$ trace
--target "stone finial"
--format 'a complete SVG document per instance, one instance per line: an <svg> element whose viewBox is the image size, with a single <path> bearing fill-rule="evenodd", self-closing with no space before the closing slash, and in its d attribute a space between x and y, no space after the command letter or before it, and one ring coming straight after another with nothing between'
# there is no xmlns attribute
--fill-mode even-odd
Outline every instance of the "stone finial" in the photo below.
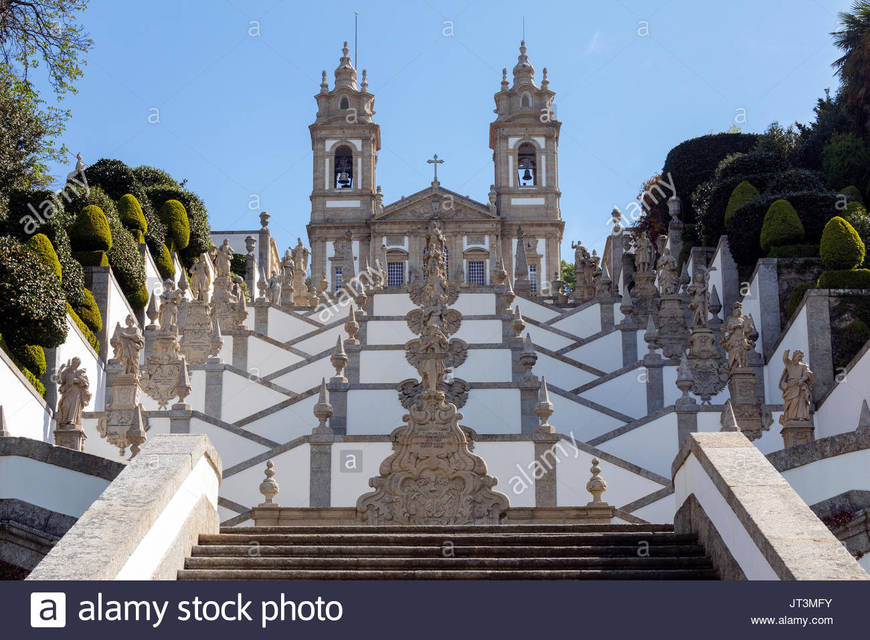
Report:
<svg viewBox="0 0 870 640"><path fill-rule="evenodd" d="M678 370L676 382L676 386L681 390L682 396L676 400L675 405L678 407L696 404L696 400L688 394L694 385L694 379L687 355L683 352Z"/></svg>
<svg viewBox="0 0 870 640"><path fill-rule="evenodd" d="M326 70L322 70L320 89L321 93L328 93L328 87L327 74Z"/></svg>
<svg viewBox="0 0 870 640"><path fill-rule="evenodd" d="M545 378L542 375L538 393L538 401L535 408L535 415L540 419L540 424L535 428L535 432L540 433L555 433L555 428L547 422L554 412L554 407L549 398L548 390Z"/></svg>
<svg viewBox="0 0 870 640"><path fill-rule="evenodd" d="M513 316L511 324L511 327L514 332L516 338L521 340L522 338L521 334L525 328L526 324L522 317L521 312L519 306L515 306L513 310Z"/></svg>
<svg viewBox="0 0 870 640"><path fill-rule="evenodd" d="M644 335L644 340L648 346L648 355L654 355L656 351L657 346L656 342L658 338L658 332L656 328L652 313L648 317L647 326Z"/></svg>
<svg viewBox="0 0 870 640"><path fill-rule="evenodd" d="M669 214L672 222L680 223L681 207L681 199L674 193L668 200L667 202Z"/></svg>
<svg viewBox="0 0 870 640"><path fill-rule="evenodd" d="M870 431L870 407L869 407L866 399L862 401L857 430L859 431ZM0 411L2 411L2 407L0 407ZM2 413L0 413L0 417L2 417ZM2 429L1 425L0 429Z"/></svg>
<svg viewBox="0 0 870 640"><path fill-rule="evenodd" d="M709 302L709 311L715 320L722 308L721 302L716 286L712 285Z"/></svg>
<svg viewBox="0 0 870 640"><path fill-rule="evenodd" d="M532 374L532 369L537 361L538 357L529 333L526 333L522 351L519 357L520 363L526 370L523 377L527 381L531 380L535 377Z"/></svg>
<svg viewBox="0 0 870 640"><path fill-rule="evenodd" d="M134 419L133 423L126 433L126 439L130 446L131 455L130 459L135 458L141 450L141 445L146 441L147 437L146 421L143 407L139 404L134 410Z"/></svg>
<svg viewBox="0 0 870 640"><path fill-rule="evenodd" d="M218 358L223 344L223 340L220 328L220 323L216 317L212 317L211 321L212 327L209 342L209 356L212 358Z"/></svg>
<svg viewBox="0 0 870 640"><path fill-rule="evenodd" d="M337 336L336 346L330 358L331 364L336 370L336 375L331 380L335 382L347 383L347 378L342 374L348 362L348 358L343 346L341 336Z"/></svg>
<svg viewBox="0 0 870 640"><path fill-rule="evenodd" d="M506 278L504 285L504 291L502 294L502 299L506 307L510 307L516 297L511 281L511 278Z"/></svg>
<svg viewBox="0 0 870 640"><path fill-rule="evenodd" d="M257 284L258 294L258 301L266 301L269 289L269 281L267 277L264 265L261 265L260 272Z"/></svg>
<svg viewBox="0 0 870 640"><path fill-rule="evenodd" d="M548 72L548 70L545 66L542 71L543 75L542 77L541 88L546 91L549 87Z"/></svg>
<svg viewBox="0 0 870 640"><path fill-rule="evenodd" d="M4 410L2 405L0 405L0 437L11 437L12 433L8 431ZM866 401L865 404L866 407Z"/></svg>
<svg viewBox="0 0 870 640"><path fill-rule="evenodd" d="M278 506L272 501L279 494L279 487L278 483L274 478L275 475L274 464L270 459L266 464L265 475L265 479L260 483L259 490L266 500L258 506L267 507Z"/></svg>
<svg viewBox="0 0 870 640"><path fill-rule="evenodd" d="M348 318L343 327L348 335L348 339L344 343L348 345L359 345L359 340L355 337L361 327L356 320L353 306L349 306Z"/></svg>
<svg viewBox="0 0 870 640"><path fill-rule="evenodd" d="M620 312L625 316L630 316L633 312L633 304L628 288L623 285L623 290L620 307Z"/></svg>
<svg viewBox="0 0 870 640"><path fill-rule="evenodd" d="M181 268L179 274L177 286L178 290L181 292L182 296L186 297L186 292L190 289L187 274L184 268Z"/></svg>
<svg viewBox="0 0 870 640"><path fill-rule="evenodd" d="M596 289L596 296L610 296L612 281L607 264L606 263L602 265L602 270L600 278L598 278Z"/></svg>
<svg viewBox="0 0 870 640"><path fill-rule="evenodd" d="M181 355L181 364L175 386L174 391L179 400L178 405L184 405L184 402L187 396L191 393L192 389L187 362L185 357Z"/></svg>
<svg viewBox="0 0 870 640"><path fill-rule="evenodd" d="M149 298L149 302L147 307L146 314L149 320L149 327L157 327L157 320L159 316L158 300L158 296L152 292Z"/></svg>
<svg viewBox="0 0 870 640"><path fill-rule="evenodd" d="M266 229L268 226L270 218L271 217L269 213L264 211L259 214L259 218L262 229Z"/></svg>
<svg viewBox="0 0 870 640"><path fill-rule="evenodd" d="M735 432L740 431L730 398L725 402L725 408L721 414L720 419L721 428L720 431L725 432Z"/></svg>
<svg viewBox="0 0 870 640"><path fill-rule="evenodd" d="M607 488L607 482L600 476L601 472L599 465L599 460L593 457L591 470L592 476L586 485L586 489L593 497L592 501L587 505L605 504L601 497Z"/></svg>
<svg viewBox="0 0 870 640"><path fill-rule="evenodd" d="M503 91L507 91L509 85L507 77L507 69L503 67L502 71L501 90Z"/></svg>
<svg viewBox="0 0 870 640"><path fill-rule="evenodd" d="M318 400L313 409L314 416L318 419L319 423L312 431L316 434L332 434L333 432L326 422L333 414L333 408L329 401L327 388L325 378L322 378L319 393Z"/></svg>
<svg viewBox="0 0 870 640"><path fill-rule="evenodd" d="M367 77L367 70L363 68L362 72L361 91L363 92L367 92L368 88Z"/></svg>

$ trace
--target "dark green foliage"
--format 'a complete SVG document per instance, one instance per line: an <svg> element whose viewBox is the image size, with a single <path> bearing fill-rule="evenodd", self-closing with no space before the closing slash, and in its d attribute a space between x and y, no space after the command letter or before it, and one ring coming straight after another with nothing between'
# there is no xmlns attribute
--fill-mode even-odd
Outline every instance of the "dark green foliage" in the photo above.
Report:
<svg viewBox="0 0 870 640"><path fill-rule="evenodd" d="M127 298L132 308L136 311L144 309L148 302L149 296L146 285L143 282L142 286L131 294L127 294Z"/></svg>
<svg viewBox="0 0 870 640"><path fill-rule="evenodd" d="M849 222L857 232L865 246L865 258L862 266L867 266L870 256L867 247L870 246L870 216L859 203L855 202L847 204L846 212L843 217Z"/></svg>
<svg viewBox="0 0 870 640"><path fill-rule="evenodd" d="M759 195L759 191L749 182L745 180L739 183L732 192L724 212L724 221L727 222L735 211L747 203L755 199Z"/></svg>
<svg viewBox="0 0 870 640"><path fill-rule="evenodd" d="M820 253L823 263L828 270L843 270L854 269L863 263L865 255L865 246L858 233L851 224L837 215L826 224L821 238Z"/></svg>
<svg viewBox="0 0 870 640"><path fill-rule="evenodd" d="M247 260L247 255L235 253L231 259L231 272L244 278L246 274Z"/></svg>
<svg viewBox="0 0 870 640"><path fill-rule="evenodd" d="M822 155L824 147L835 132L847 131L852 127L849 119L842 110L842 99L839 93L833 100L826 89L824 99L818 99L814 110L816 120L808 125L796 124L799 131L799 139L793 157L794 162L797 166L822 171Z"/></svg>
<svg viewBox="0 0 870 640"><path fill-rule="evenodd" d="M789 166L786 160L780 155L758 151L753 151L748 153L732 154L716 167L715 176L720 182L734 178L744 179L748 176L771 173L776 173L786 170Z"/></svg>
<svg viewBox="0 0 870 640"><path fill-rule="evenodd" d="M137 199L131 194L126 194L119 199L117 205L117 209L120 220L125 227L132 232L138 243L144 243L144 234L147 230L147 224L141 207Z"/></svg>
<svg viewBox="0 0 870 640"><path fill-rule="evenodd" d="M793 245L775 246L770 249L767 257L778 258L806 258L819 256L819 246L814 244L795 244Z"/></svg>
<svg viewBox="0 0 870 640"><path fill-rule="evenodd" d="M135 179L145 188L157 186L163 186L175 189L180 189L179 184L166 172L157 168L145 165L142 165L132 169Z"/></svg>
<svg viewBox="0 0 870 640"><path fill-rule="evenodd" d="M573 290L576 284L576 276L573 263L562 260L560 266L560 277L566 288Z"/></svg>
<svg viewBox="0 0 870 640"><path fill-rule="evenodd" d="M171 199L164 202L159 211L159 216L168 231L167 237L169 241L168 245L171 251L178 251L185 248L188 245L190 236L190 228L186 211L182 203L177 200Z"/></svg>
<svg viewBox="0 0 870 640"><path fill-rule="evenodd" d="M66 301L59 281L49 267L33 252L11 237L0 237L0 331L11 345L35 344L45 347L56 347L63 343L67 332L66 317Z"/></svg>
<svg viewBox="0 0 870 640"><path fill-rule="evenodd" d="M45 397L45 388L41 381L29 370L22 364L7 343L4 337L0 334L0 347L9 357L25 378L37 391L41 396Z"/></svg>
<svg viewBox="0 0 870 640"><path fill-rule="evenodd" d="M170 252L166 245L161 245L159 254L155 256L152 254L157 268L163 280L170 279L174 280L176 269Z"/></svg>
<svg viewBox="0 0 870 640"><path fill-rule="evenodd" d="M829 289L870 289L870 270L866 269L848 269L844 270L829 270L824 272L819 278L817 285L818 288Z"/></svg>
<svg viewBox="0 0 870 640"><path fill-rule="evenodd" d="M74 251L73 256L82 266L109 267L109 262L108 257L105 251L99 250L95 251Z"/></svg>
<svg viewBox="0 0 870 640"><path fill-rule="evenodd" d="M132 304L131 296L137 295L138 291L145 283L144 259L139 250L138 244L131 233L123 226L117 216L111 215L108 220L111 229L113 240L112 248L107 252L109 262L122 290Z"/></svg>
<svg viewBox="0 0 870 640"><path fill-rule="evenodd" d="M787 307L786 318L791 318L797 309L803 298L806 291L815 288L815 283L809 282L801 282L796 285L790 294L787 303Z"/></svg>
<svg viewBox="0 0 870 640"><path fill-rule="evenodd" d="M67 313L85 337L95 352L99 353L100 344L99 340L93 331L83 321L72 307L67 304ZM102 319L100 319L100 323L102 323Z"/></svg>
<svg viewBox="0 0 870 640"><path fill-rule="evenodd" d="M103 324L101 313L92 292L86 288L84 290L84 300L83 304L76 308L74 312L80 319L92 332L97 333L101 331Z"/></svg>
<svg viewBox="0 0 870 640"><path fill-rule="evenodd" d="M829 186L836 188L844 184L857 184L866 185L870 176L870 151L862 140L849 133L843 133L834 135L823 149L822 162L824 174Z"/></svg>
<svg viewBox="0 0 870 640"><path fill-rule="evenodd" d="M839 190L840 194L845 196L852 201L858 202L863 204L863 197L860 190L854 185L849 185Z"/></svg>
<svg viewBox="0 0 870 640"><path fill-rule="evenodd" d="M43 348L37 345L20 345L11 347L15 356L22 366L28 370L37 377L41 377L46 372L47 366L45 355Z"/></svg>
<svg viewBox="0 0 870 640"><path fill-rule="evenodd" d="M842 331L836 331L833 337L832 342L833 351L832 355L835 368L839 370L845 369L854 357L862 349L864 345L870 338L870 328L864 320L857 319L849 323Z"/></svg>
<svg viewBox="0 0 870 640"><path fill-rule="evenodd" d="M95 205L87 205L78 213L70 230L70 239L72 243L72 248L76 251L109 251L112 246L112 236L107 218L103 211Z"/></svg>
<svg viewBox="0 0 870 640"><path fill-rule="evenodd" d="M52 271L60 281L62 277L62 268L51 242L45 234L39 233L31 237L27 242L28 246L37 253L43 261Z"/></svg>
<svg viewBox="0 0 870 640"><path fill-rule="evenodd" d="M787 169L787 170L771 175L764 188L764 193L781 193L811 191L826 191L826 187L822 176L819 172L803 169Z"/></svg>
<svg viewBox="0 0 870 640"><path fill-rule="evenodd" d="M763 250L768 251L773 247L795 244L804 239L805 231L798 215L793 206L786 199L780 199L773 202L766 213L763 222L760 237L760 243Z"/></svg>
<svg viewBox="0 0 870 640"><path fill-rule="evenodd" d="M210 229L206 207L200 198L195 194L189 191L165 186L156 186L147 190L152 206L158 211L167 200L177 200L184 206L187 216L190 232L188 245L179 251L179 256L185 266L190 267L193 263L194 259L207 251L211 245Z"/></svg>

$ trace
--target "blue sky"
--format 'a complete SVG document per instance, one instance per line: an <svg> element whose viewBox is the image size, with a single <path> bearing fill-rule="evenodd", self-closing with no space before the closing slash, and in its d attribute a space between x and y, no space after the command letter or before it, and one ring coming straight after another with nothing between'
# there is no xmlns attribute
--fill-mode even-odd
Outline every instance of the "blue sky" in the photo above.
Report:
<svg viewBox="0 0 870 640"><path fill-rule="evenodd" d="M443 186L485 202L492 175L488 130L502 68L516 64L524 14L528 52L538 78L546 65L561 125L560 180L565 227L563 257L573 239L601 249L611 208L633 202L642 181L659 171L668 150L684 139L727 129L745 109L744 131L763 131L770 122L808 121L816 98L838 85L830 64L838 55L828 34L837 28L837 12L849 8L848 0L731 0L727 3L690 0L525 3L521 2L308 2L221 0L92 1L83 19L94 42L77 95L65 100L73 113L63 140L71 151L70 161L53 172L59 177L70 171L79 150L88 164L102 157L118 158L131 166L147 164L165 169L198 193L207 204L213 229L256 228L259 210L268 210L281 251L305 233L311 184L311 152L308 125L313 121L321 68L327 70L331 81L343 40L353 40L353 12L359 11L359 69L366 67L382 137L377 174L387 203L429 185L432 168L424 162L436 152L447 161L438 170ZM148 123L154 109L159 110L159 123Z"/></svg>

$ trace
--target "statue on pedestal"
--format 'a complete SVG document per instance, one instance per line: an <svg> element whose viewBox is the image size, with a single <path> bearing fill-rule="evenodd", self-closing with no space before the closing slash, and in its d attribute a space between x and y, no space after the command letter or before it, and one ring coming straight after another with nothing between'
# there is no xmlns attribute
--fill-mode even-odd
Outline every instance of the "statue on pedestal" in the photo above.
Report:
<svg viewBox="0 0 870 640"><path fill-rule="evenodd" d="M128 315L125 321L126 325L123 329L118 322L110 342L113 349L113 358L122 365L124 374L135 376L138 381L140 367L139 360L139 353L144 347L144 341L142 333L133 315Z"/></svg>
<svg viewBox="0 0 870 640"><path fill-rule="evenodd" d="M669 248L664 244L661 255L657 261L658 283L659 291L661 295L674 295L678 293L679 289L679 283L678 264L676 259L672 256Z"/></svg>
<svg viewBox="0 0 870 640"><path fill-rule="evenodd" d="M81 451L86 437L82 425L82 413L90 400L89 381L85 370L81 366L81 359L75 357L60 367L57 375L59 398L56 417L55 441L56 445Z"/></svg>
<svg viewBox="0 0 870 640"><path fill-rule="evenodd" d="M226 237L217 251L215 257L215 267L218 277L230 277L231 273L231 269L232 259L234 252L232 248L229 244L229 241Z"/></svg>
<svg viewBox="0 0 870 640"><path fill-rule="evenodd" d="M785 425L797 422L810 422L810 408L812 397L812 388L814 381L814 376L807 363L803 362L804 354L802 350L795 350L792 356L787 348L783 355L784 369L780 378L779 387L783 395L784 410L780 420L781 425Z"/></svg>
<svg viewBox="0 0 870 640"><path fill-rule="evenodd" d="M727 368L732 369L750 367L749 354L754 350L755 342L752 336L757 335L756 329L750 316L742 315L742 303L738 301L733 304L731 315L726 319L722 328L721 343L727 354Z"/></svg>
<svg viewBox="0 0 870 640"><path fill-rule="evenodd" d="M191 270L192 277L190 283L190 289L194 300L209 303L210 275L205 255L196 258Z"/></svg>

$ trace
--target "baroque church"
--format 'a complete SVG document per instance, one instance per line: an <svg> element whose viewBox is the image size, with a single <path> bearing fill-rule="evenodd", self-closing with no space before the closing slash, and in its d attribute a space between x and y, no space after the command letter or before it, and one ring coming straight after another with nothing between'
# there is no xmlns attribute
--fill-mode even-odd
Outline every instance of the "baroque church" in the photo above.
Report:
<svg viewBox="0 0 870 640"><path fill-rule="evenodd" d="M360 84L346 42L331 87L323 70L315 122L309 126L313 153L313 172L311 220L308 226L312 274L324 274L332 290L378 260L387 271L389 287L401 287L420 277L424 237L428 220L440 220L447 242L448 277L468 287L482 287L496 282L493 274L500 259L508 273L512 273L518 238L522 236L532 294L549 290L551 281L559 279L561 242L564 223L561 218L558 173L558 151L560 124L553 112L554 91L550 90L546 67L539 85L523 41L511 81L505 68L499 91L494 95L496 117L490 126L489 143L493 153L494 181L485 204L447 189L437 180L438 155L427 162L433 165L434 179L427 188L387 204L377 178L377 159L381 144L380 126L374 121L374 95L369 92L365 69Z"/></svg>

